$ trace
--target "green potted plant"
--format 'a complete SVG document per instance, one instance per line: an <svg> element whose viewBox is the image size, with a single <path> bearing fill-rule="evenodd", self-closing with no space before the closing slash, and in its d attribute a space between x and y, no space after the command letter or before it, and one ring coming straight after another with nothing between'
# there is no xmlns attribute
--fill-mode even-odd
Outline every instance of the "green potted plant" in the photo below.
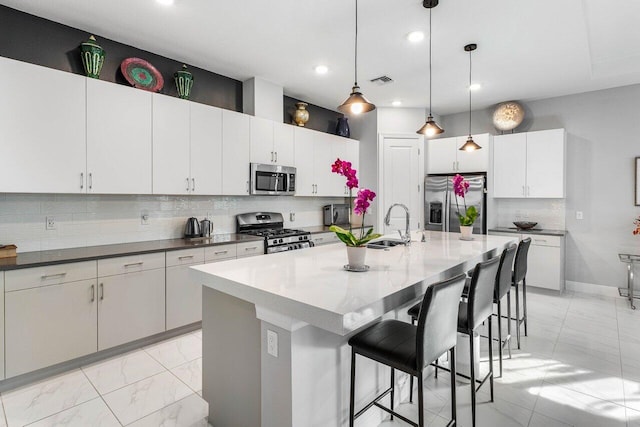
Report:
<svg viewBox="0 0 640 427"><path fill-rule="evenodd" d="M473 224L478 216L478 212L475 206L471 206L467 207L465 196L468 191L469 183L462 175L456 174L452 179L452 181L456 203L456 212L459 219L460 225L461 239L466 240L472 240ZM458 197L462 198L464 209L463 213L460 213L460 206L458 201Z"/></svg>

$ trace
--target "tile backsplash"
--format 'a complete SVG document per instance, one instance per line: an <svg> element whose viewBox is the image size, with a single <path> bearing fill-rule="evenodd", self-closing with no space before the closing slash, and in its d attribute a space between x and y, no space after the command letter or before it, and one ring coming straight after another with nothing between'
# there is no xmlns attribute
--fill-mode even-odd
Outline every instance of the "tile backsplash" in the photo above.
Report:
<svg viewBox="0 0 640 427"><path fill-rule="evenodd" d="M182 238L186 219L193 216L199 219L209 216L213 222L214 234L235 233L235 214L257 211L279 212L283 214L286 227L291 228L322 225L322 206L331 203L345 203L343 198L322 198L277 196L273 197L189 196L92 195L14 194L0 194L0 244L16 244L19 252L23 252L175 238ZM45 226L47 216L55 220L55 229L47 230ZM148 225L142 225L142 215L148 215ZM290 213L295 213L295 220L290 222Z"/></svg>
<svg viewBox="0 0 640 427"><path fill-rule="evenodd" d="M513 221L533 221L538 223L537 228L560 230L565 230L565 199L535 199L495 199L495 210L497 214L497 225L500 227L513 227Z"/></svg>

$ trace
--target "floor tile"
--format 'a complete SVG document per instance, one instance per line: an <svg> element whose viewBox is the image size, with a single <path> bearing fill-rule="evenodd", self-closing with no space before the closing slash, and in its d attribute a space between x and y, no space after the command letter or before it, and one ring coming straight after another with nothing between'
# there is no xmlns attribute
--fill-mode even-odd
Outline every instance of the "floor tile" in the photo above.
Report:
<svg viewBox="0 0 640 427"><path fill-rule="evenodd" d="M202 340L196 337L192 334L188 334L180 337L149 346L144 349L147 353L169 370L185 363L202 357Z"/></svg>
<svg viewBox="0 0 640 427"><path fill-rule="evenodd" d="M9 427L20 426L36 421L96 398L98 394L81 370L75 370L68 373L56 376L41 382L3 393L1 398L3 403Z"/></svg>
<svg viewBox="0 0 640 427"><path fill-rule="evenodd" d="M538 413L534 412L529 423L529 427L572 427L571 424L567 424Z"/></svg>
<svg viewBox="0 0 640 427"><path fill-rule="evenodd" d="M170 370L175 375L195 392L202 390L202 357L193 361L186 363Z"/></svg>
<svg viewBox="0 0 640 427"><path fill-rule="evenodd" d="M637 411L627 408L627 427L640 427L640 411Z"/></svg>
<svg viewBox="0 0 640 427"><path fill-rule="evenodd" d="M147 416L129 425L132 427L155 427L159 426L166 427L207 427L207 422L205 418L208 416L208 404L201 397L196 394L192 394Z"/></svg>
<svg viewBox="0 0 640 427"><path fill-rule="evenodd" d="M114 391L103 396L107 404L122 424L126 425L163 408L193 393L190 389L169 372L166 371L161 373Z"/></svg>
<svg viewBox="0 0 640 427"><path fill-rule="evenodd" d="M124 355L115 357L107 360L83 367L82 370L101 395L149 377L166 370L163 366L144 351L138 350Z"/></svg>
<svg viewBox="0 0 640 427"><path fill-rule="evenodd" d="M193 331L193 335L197 337L198 338L202 339L202 329L199 330L194 332Z"/></svg>
<svg viewBox="0 0 640 427"><path fill-rule="evenodd" d="M101 398L97 398L68 409L29 425L29 427L56 427L60 426L69 427L120 427L121 425Z"/></svg>

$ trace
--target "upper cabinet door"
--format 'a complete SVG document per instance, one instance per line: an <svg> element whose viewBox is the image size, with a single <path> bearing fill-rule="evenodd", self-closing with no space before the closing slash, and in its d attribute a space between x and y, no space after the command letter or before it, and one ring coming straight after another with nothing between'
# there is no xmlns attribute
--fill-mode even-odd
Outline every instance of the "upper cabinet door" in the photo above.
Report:
<svg viewBox="0 0 640 427"><path fill-rule="evenodd" d="M526 159L527 177L527 196L539 198L565 198L565 133L564 129L552 129L554 130L536 131L527 133L527 155Z"/></svg>
<svg viewBox="0 0 640 427"><path fill-rule="evenodd" d="M222 147L222 156L223 160L222 169L222 194L227 195L249 195L249 189L251 127L250 116L228 110L223 110L222 115L223 132Z"/></svg>
<svg viewBox="0 0 640 427"><path fill-rule="evenodd" d="M274 122L274 141L275 163L284 166L292 166L295 164L294 151L294 126L282 123L278 123Z"/></svg>
<svg viewBox="0 0 640 427"><path fill-rule="evenodd" d="M337 174L332 173L331 165L335 162L336 158L334 156L337 142L335 138L341 138L336 136L320 132L314 132L314 150L312 160L314 167L315 196L329 197L344 194L343 190L344 178Z"/></svg>
<svg viewBox="0 0 640 427"><path fill-rule="evenodd" d="M457 137L452 137L450 138L440 138L427 141L428 152L427 155L427 174L448 173L456 172Z"/></svg>
<svg viewBox="0 0 640 427"><path fill-rule="evenodd" d="M251 123L251 133L250 156L252 163L272 164L275 163L274 140L274 122L263 118L253 116L249 116Z"/></svg>
<svg viewBox="0 0 640 427"><path fill-rule="evenodd" d="M190 103L191 110L191 194L216 195L222 194L222 109L196 103Z"/></svg>
<svg viewBox="0 0 640 427"><path fill-rule="evenodd" d="M85 99L85 77L0 57L0 151L0 192L69 193L81 193L86 191Z"/></svg>
<svg viewBox="0 0 640 427"><path fill-rule="evenodd" d="M494 178L493 187L494 197L515 198L521 198L526 197L526 183L527 133L519 133L505 135L495 136L493 140L493 158Z"/></svg>
<svg viewBox="0 0 640 427"><path fill-rule="evenodd" d="M482 149L470 152L462 151L458 150L467 142L468 136L461 137L457 137L457 155L456 172L485 172L488 170L490 146L490 138L489 134L481 134L477 135L472 135L475 142L482 147Z"/></svg>
<svg viewBox="0 0 640 427"><path fill-rule="evenodd" d="M191 189L191 183L189 166L190 154L189 133L190 111L188 102L181 99L153 93L153 194L189 194Z"/></svg>
<svg viewBox="0 0 640 427"><path fill-rule="evenodd" d="M94 79L86 79L87 85L87 159L88 193L119 194L152 194L152 93L145 91Z"/></svg>
<svg viewBox="0 0 640 427"><path fill-rule="evenodd" d="M294 132L295 149L294 154L295 158L294 165L296 168L296 196L311 196L315 195L315 188L314 155L314 136L315 132L301 127L295 127Z"/></svg>

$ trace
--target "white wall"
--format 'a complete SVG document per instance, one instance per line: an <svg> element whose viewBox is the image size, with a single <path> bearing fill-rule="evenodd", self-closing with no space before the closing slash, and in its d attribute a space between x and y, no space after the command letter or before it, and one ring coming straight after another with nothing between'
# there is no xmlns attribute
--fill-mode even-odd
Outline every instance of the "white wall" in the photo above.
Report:
<svg viewBox="0 0 640 427"><path fill-rule="evenodd" d="M184 225L187 218L194 216L201 220L209 213L214 222L214 234L235 233L235 214L259 211L281 212L285 218L285 227L295 228L322 224L322 206L331 203L345 203L343 198L279 197L167 196L124 196L21 194L0 194L0 244L17 244L19 252L23 252L175 238L183 237ZM45 230L45 220L46 216L54 216L57 226L56 230ZM150 225L141 225L141 212L149 213ZM289 212L295 212L295 222L289 222Z"/></svg>
<svg viewBox="0 0 640 427"><path fill-rule="evenodd" d="M377 126L377 132L381 134L415 134L418 129L426 122L426 113L425 109L419 108L377 108L378 121Z"/></svg>
<svg viewBox="0 0 640 427"><path fill-rule="evenodd" d="M640 84L624 87L529 102L525 104L527 118L517 131L530 131L565 127L567 134L567 189L565 226L568 231L566 253L566 279L570 281L621 287L626 286L625 266L618 261L618 252L632 249L640 252L640 238L631 235L633 219L640 214L640 207L634 206L634 158L640 155ZM461 135L467 132L468 112L442 117L442 123L449 135ZM549 212L549 200L519 202L513 201L500 201L500 205L512 210L523 209L533 212L542 209L548 218L553 218L553 212ZM489 132L496 133L491 123L492 109L473 112L472 132L476 133ZM584 220L575 220L575 211L584 212Z"/></svg>

